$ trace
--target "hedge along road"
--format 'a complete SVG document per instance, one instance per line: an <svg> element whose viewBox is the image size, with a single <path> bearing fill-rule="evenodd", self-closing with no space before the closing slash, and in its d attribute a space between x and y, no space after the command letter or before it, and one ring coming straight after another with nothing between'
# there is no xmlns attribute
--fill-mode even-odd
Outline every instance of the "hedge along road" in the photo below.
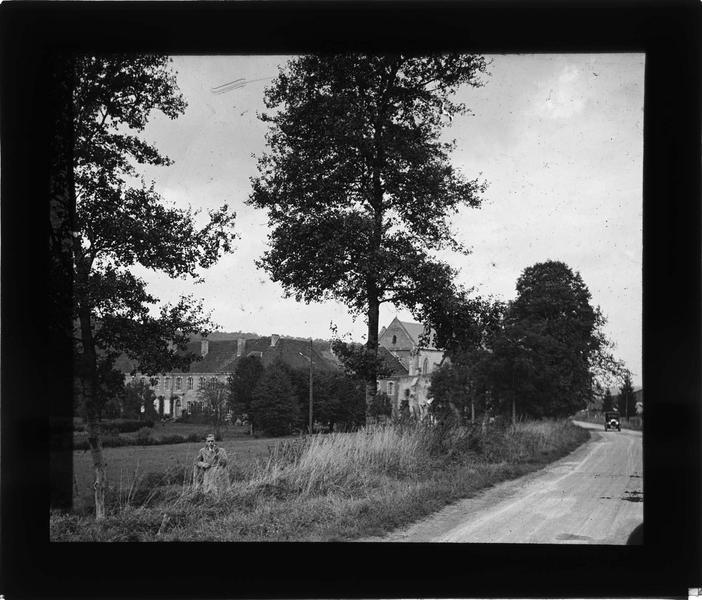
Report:
<svg viewBox="0 0 702 600"><path fill-rule="evenodd" d="M428 518L383 537L365 541L412 542L524 543L626 544L630 534L643 520L642 435L640 431L604 431L603 425L575 422L579 426L591 430L591 440L572 453L541 470L512 481L501 483L472 497L453 504Z"/></svg>

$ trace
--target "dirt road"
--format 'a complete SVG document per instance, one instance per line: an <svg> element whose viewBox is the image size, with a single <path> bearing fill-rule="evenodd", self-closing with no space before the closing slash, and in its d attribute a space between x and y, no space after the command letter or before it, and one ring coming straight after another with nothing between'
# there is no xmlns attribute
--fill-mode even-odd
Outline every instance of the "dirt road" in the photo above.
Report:
<svg viewBox="0 0 702 600"><path fill-rule="evenodd" d="M580 426L593 430L591 440L569 455L539 471L516 480L499 484L472 498L460 501L409 527L369 541L416 542L529 543L626 544L628 536L643 520L642 437L640 432L626 430L605 432L602 426L577 421Z"/></svg>

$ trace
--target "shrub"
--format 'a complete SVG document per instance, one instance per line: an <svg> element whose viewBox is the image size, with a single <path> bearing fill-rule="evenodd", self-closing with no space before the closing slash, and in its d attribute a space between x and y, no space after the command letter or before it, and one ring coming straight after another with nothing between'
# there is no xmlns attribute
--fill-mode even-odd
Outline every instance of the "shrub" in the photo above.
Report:
<svg viewBox="0 0 702 600"><path fill-rule="evenodd" d="M103 431L115 431L118 433L128 433L136 431L146 427L149 428L153 428L154 424L153 420L141 421L143 420L120 419L114 419L116 420L104 421L102 424Z"/></svg>
<svg viewBox="0 0 702 600"><path fill-rule="evenodd" d="M129 444L128 440L120 437L118 433L114 435L110 435L102 438L102 443L104 447L118 447L126 445L130 445Z"/></svg>
<svg viewBox="0 0 702 600"><path fill-rule="evenodd" d="M137 444L143 445L147 445L151 444L155 441L152 436L152 430L147 427L143 427L137 431L135 438Z"/></svg>
<svg viewBox="0 0 702 600"><path fill-rule="evenodd" d="M209 413L193 409L193 412L189 413L185 413L175 420L176 423L197 424L211 424L213 418Z"/></svg>
<svg viewBox="0 0 702 600"><path fill-rule="evenodd" d="M132 440L120 437L117 433L117 435L111 434L113 435L107 435L101 436L101 443L104 448L111 447L118 447L131 445L133 444ZM73 445L73 450L89 450L90 446L87 437L82 437L78 439L74 438Z"/></svg>
<svg viewBox="0 0 702 600"><path fill-rule="evenodd" d="M171 444L182 443L186 441L186 439L183 435L174 434L172 435L163 436L158 439L158 444Z"/></svg>
<svg viewBox="0 0 702 600"><path fill-rule="evenodd" d="M386 417L392 415L392 403L388 395L383 392L378 392L374 397L369 409L369 413L372 417L377 418L385 416Z"/></svg>
<svg viewBox="0 0 702 600"><path fill-rule="evenodd" d="M176 434L167 435L160 438L154 438L152 430L146 427L144 427L136 433L135 437L129 438L122 437L117 434L105 435L101 437L103 447L114 447L144 445L161 445L191 442L202 442L203 436L197 433L192 433L187 436ZM88 437L82 436L73 438L72 450L89 450ZM62 448L59 443L62 438L55 440L52 436L52 450L61 450ZM217 438L221 442L221 436Z"/></svg>

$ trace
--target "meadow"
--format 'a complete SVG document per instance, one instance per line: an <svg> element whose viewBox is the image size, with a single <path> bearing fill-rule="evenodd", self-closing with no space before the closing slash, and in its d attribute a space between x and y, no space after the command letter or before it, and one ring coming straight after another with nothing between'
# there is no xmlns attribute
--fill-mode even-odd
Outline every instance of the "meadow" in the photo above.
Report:
<svg viewBox="0 0 702 600"><path fill-rule="evenodd" d="M145 447L139 458L143 475L124 477L108 496L108 518L96 523L88 507L66 514L55 512L50 515L50 537L55 541L348 541L384 533L428 515L457 499L468 497L497 482L521 476L567 454L589 439L589 432L566 421L543 421L504 426L477 427L398 424L363 428L357 432L307 436L282 440L232 439L221 442L232 458L229 488L219 495L206 495L190 490L190 464L199 444ZM135 461L135 448L112 448L107 456L122 473Z"/></svg>
<svg viewBox="0 0 702 600"><path fill-rule="evenodd" d="M131 488L144 479L157 484L160 478L171 479L180 472L189 474L198 451L204 446L204 437L211 430L211 426L192 424L169 423L165 425L158 424L154 428L154 437L177 434L186 436L194 432L200 433L203 441L190 443L142 446L128 446L103 449L106 466L109 492L113 496L126 488ZM258 461L265 460L273 447L286 438L254 438L243 433L243 429L231 426L223 429L223 440L217 444L227 451L232 470L251 468ZM94 478L91 453L86 450L73 451L73 490L75 511L85 513L93 506L93 496L92 485ZM131 434L122 434L125 438Z"/></svg>

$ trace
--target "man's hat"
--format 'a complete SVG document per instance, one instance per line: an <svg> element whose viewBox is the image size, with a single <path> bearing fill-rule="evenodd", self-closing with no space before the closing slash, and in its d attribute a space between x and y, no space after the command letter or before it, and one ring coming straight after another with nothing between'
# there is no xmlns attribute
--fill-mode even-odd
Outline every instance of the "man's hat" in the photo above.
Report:
<svg viewBox="0 0 702 600"><path fill-rule="evenodd" d="M206 441L209 441L211 439L213 441L215 441L215 437L214 434L208 434L206 437Z"/></svg>

